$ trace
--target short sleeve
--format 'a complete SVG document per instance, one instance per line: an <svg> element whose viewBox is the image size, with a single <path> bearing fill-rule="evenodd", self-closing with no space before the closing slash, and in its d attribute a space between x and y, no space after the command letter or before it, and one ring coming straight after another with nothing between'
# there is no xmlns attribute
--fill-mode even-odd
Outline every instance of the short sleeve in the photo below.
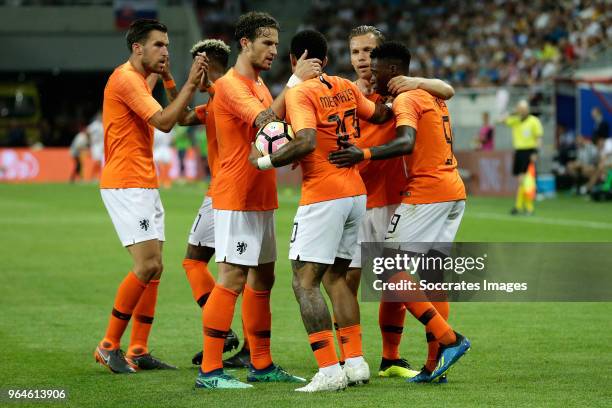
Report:
<svg viewBox="0 0 612 408"><path fill-rule="evenodd" d="M399 95L395 100L392 108L396 118L396 127L403 126L409 126L417 130L417 124L422 112L421 107L417 98L411 97L409 93L406 92Z"/></svg>
<svg viewBox="0 0 612 408"><path fill-rule="evenodd" d="M520 121L519 117L515 115L511 115L505 120L505 124L508 126L512 127L520 123Z"/></svg>
<svg viewBox="0 0 612 408"><path fill-rule="evenodd" d="M132 110L140 117L144 120L148 122L153 115L162 110L161 106L152 96L144 79L139 77L134 73L126 73L120 77L117 91L117 96Z"/></svg>
<svg viewBox="0 0 612 408"><path fill-rule="evenodd" d="M207 108L207 104L202 104L204 105L200 105L196 106L195 110L195 114L202 124L206 124L206 117L207 113L206 112Z"/></svg>
<svg viewBox="0 0 612 408"><path fill-rule="evenodd" d="M215 93L216 103L235 114L242 121L250 126L254 126L255 120L259 114L267 109L264 105L250 89L246 84L239 80L227 78L217 81L215 88Z"/></svg>
<svg viewBox="0 0 612 408"><path fill-rule="evenodd" d="M317 121L316 110L310 99L308 98L307 91L304 87L296 87L288 90L285 96L285 100L287 115L291 120L291 125L295 133L304 129L317 129Z"/></svg>

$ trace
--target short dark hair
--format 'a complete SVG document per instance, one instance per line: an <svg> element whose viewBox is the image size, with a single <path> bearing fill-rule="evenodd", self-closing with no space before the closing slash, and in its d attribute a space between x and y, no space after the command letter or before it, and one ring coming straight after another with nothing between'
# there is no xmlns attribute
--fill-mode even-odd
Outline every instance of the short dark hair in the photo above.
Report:
<svg viewBox="0 0 612 408"><path fill-rule="evenodd" d="M411 54L408 48L403 44L399 42L392 41L385 42L374 49L373 49L370 55L371 59L386 60L396 60L400 62L405 70L408 70L409 68L411 58Z"/></svg>
<svg viewBox="0 0 612 408"><path fill-rule="evenodd" d="M227 44L221 40L217 39L207 39L198 42L192 47L190 51L193 58L199 53L205 52L207 56L211 61L215 61L222 65L223 68L227 68L229 57L231 50Z"/></svg>
<svg viewBox="0 0 612 408"><path fill-rule="evenodd" d="M236 41L240 44L240 39L244 37L248 38L250 41L254 41L261 33L264 28L273 28L280 32L280 27L277 20L267 13L261 12L249 12L240 16L237 23L236 23L234 36Z"/></svg>
<svg viewBox="0 0 612 408"><path fill-rule="evenodd" d="M360 36L368 34L373 34L377 41L377 45L381 45L385 40L383 33L377 28L373 26L367 25L362 25L357 27L356 27L351 30L348 37L349 41L354 37Z"/></svg>
<svg viewBox="0 0 612 408"><path fill-rule="evenodd" d="M130 52L132 51L132 45L135 43L143 43L148 37L150 31L156 30L165 33L168 31L166 26L157 20L153 19L137 19L131 23L126 36L127 47Z"/></svg>
<svg viewBox="0 0 612 408"><path fill-rule="evenodd" d="M328 48L327 41L324 35L318 31L307 29L309 30L300 31L292 38L290 46L290 53L299 59L306 49L308 51L308 58L317 58L322 61L327 55L327 50Z"/></svg>

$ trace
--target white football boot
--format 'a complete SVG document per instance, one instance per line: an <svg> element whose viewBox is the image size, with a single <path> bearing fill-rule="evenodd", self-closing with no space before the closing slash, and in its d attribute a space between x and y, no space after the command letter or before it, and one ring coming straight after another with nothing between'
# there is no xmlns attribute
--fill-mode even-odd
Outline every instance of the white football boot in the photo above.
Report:
<svg viewBox="0 0 612 408"><path fill-rule="evenodd" d="M370 377L370 371L369 366L364 359L361 363L355 366L352 366L345 362L343 369L346 375L349 386L364 384L368 384Z"/></svg>
<svg viewBox="0 0 612 408"><path fill-rule="evenodd" d="M310 383L303 387L294 390L298 392L308 392L306 393L325 391L340 391L346 389L347 385L347 378L343 370L339 370L335 375L330 376L320 371L315 374Z"/></svg>

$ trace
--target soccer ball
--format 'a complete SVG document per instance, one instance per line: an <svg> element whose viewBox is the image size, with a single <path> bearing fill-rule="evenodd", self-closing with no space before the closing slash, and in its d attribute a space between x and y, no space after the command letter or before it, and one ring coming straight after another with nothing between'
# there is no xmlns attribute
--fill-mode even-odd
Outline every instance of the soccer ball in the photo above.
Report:
<svg viewBox="0 0 612 408"><path fill-rule="evenodd" d="M255 144L256 148L265 156L275 152L294 138L294 134L290 125L282 121L273 121L260 128L256 135Z"/></svg>

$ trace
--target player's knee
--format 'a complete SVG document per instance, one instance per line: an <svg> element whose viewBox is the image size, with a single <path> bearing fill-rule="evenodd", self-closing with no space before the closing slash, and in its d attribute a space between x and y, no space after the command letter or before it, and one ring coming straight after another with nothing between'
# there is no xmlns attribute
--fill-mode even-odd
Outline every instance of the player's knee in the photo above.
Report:
<svg viewBox="0 0 612 408"><path fill-rule="evenodd" d="M163 265L160 259L152 258L144 261L139 265L135 266L135 273L142 281L147 282L154 279L159 279L163 270Z"/></svg>
<svg viewBox="0 0 612 408"><path fill-rule="evenodd" d="M217 284L228 289L238 293L242 293L245 283L246 285L246 274L235 271L231 271L233 272L219 273Z"/></svg>
<svg viewBox="0 0 612 408"><path fill-rule="evenodd" d="M294 292L297 293L303 290L309 290L315 287L319 287L320 283L320 280L313 276L309 274L302 274L294 272L293 276L292 285Z"/></svg>

